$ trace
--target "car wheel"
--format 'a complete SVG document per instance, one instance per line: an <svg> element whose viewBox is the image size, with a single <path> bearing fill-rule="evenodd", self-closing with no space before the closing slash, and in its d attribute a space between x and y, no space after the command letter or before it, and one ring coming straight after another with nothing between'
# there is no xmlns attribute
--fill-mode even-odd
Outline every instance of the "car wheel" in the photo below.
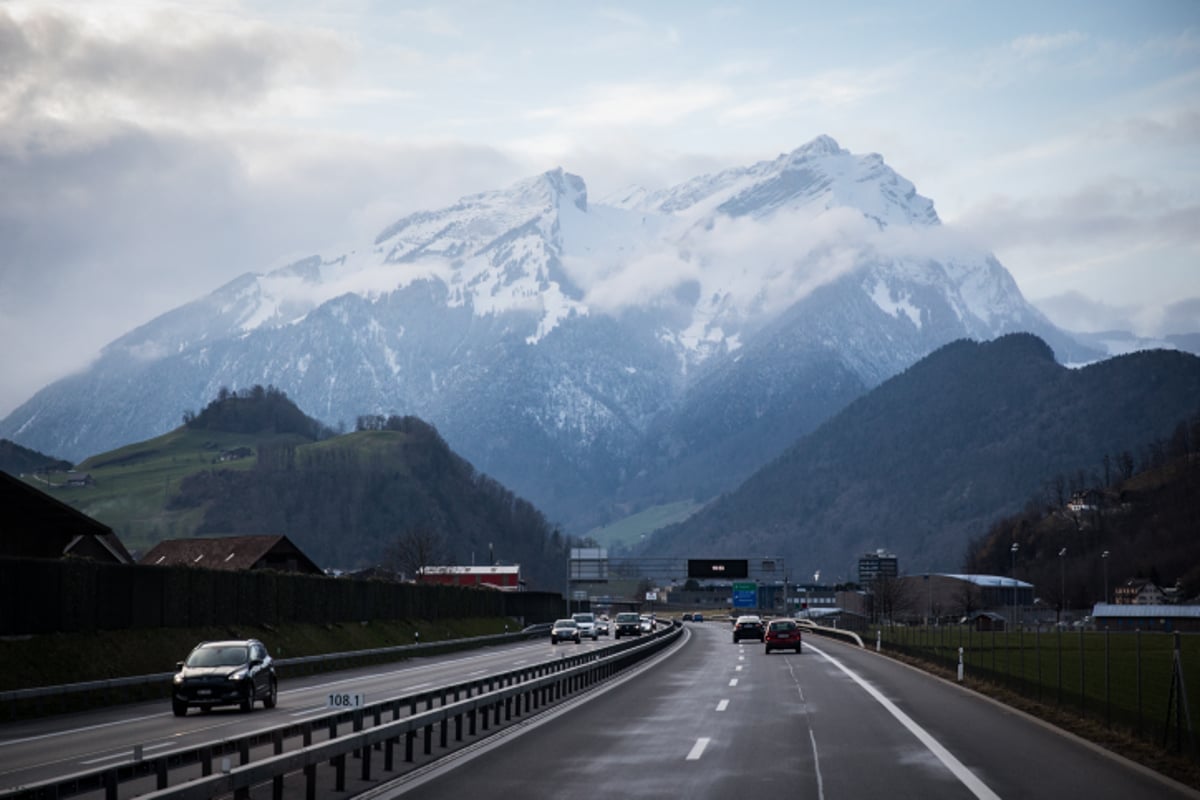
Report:
<svg viewBox="0 0 1200 800"><path fill-rule="evenodd" d="M270 682L268 694L263 700L263 706L267 709L272 709L276 707L278 690L277 689L277 681L273 678Z"/></svg>
<svg viewBox="0 0 1200 800"><path fill-rule="evenodd" d="M188 709L188 705L178 700L172 700L172 708L175 716L181 717L186 716Z"/></svg>
<svg viewBox="0 0 1200 800"><path fill-rule="evenodd" d="M243 692L243 696L240 705L241 712L249 712L253 710L254 696L253 688L251 685L247 685Z"/></svg>

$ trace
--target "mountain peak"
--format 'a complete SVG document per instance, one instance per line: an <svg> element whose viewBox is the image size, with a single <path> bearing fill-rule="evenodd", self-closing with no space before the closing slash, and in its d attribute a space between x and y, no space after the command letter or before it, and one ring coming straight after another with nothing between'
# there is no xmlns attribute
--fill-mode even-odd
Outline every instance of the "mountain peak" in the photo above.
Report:
<svg viewBox="0 0 1200 800"><path fill-rule="evenodd" d="M581 211L587 212L587 190L585 182L580 176L566 172L559 167L540 176L540 180L549 187L556 197L570 201L576 207Z"/></svg>
<svg viewBox="0 0 1200 800"><path fill-rule="evenodd" d="M791 156L801 155L828 156L833 155L848 154L848 151L843 150L836 141L832 137L822 134L792 152Z"/></svg>

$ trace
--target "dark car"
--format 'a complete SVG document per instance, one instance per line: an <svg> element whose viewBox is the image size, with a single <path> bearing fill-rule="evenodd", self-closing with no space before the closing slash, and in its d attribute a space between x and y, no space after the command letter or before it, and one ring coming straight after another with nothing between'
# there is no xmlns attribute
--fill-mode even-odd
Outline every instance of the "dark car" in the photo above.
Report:
<svg viewBox="0 0 1200 800"><path fill-rule="evenodd" d="M766 628L764 639L765 653L770 654L772 650L793 649L796 653L800 653L802 648L801 635L801 629L794 619L777 619L769 622Z"/></svg>
<svg viewBox="0 0 1200 800"><path fill-rule="evenodd" d="M558 642L570 640L578 644L581 642L581 634L579 626L575 619L559 619L552 625L550 636L552 644L557 644Z"/></svg>
<svg viewBox="0 0 1200 800"><path fill-rule="evenodd" d="M186 660L177 664L178 671L173 679L172 707L176 716L185 716L190 707L195 706L207 711L216 706L239 705L242 711L249 712L256 701L261 700L265 708L275 708L278 693L277 678L271 658L262 642L255 639L203 642L193 649Z"/></svg>
<svg viewBox="0 0 1200 800"><path fill-rule="evenodd" d="M620 638L625 635L640 636L642 632L641 619L639 613L629 612L624 612L616 614L615 625L615 638Z"/></svg>
<svg viewBox="0 0 1200 800"><path fill-rule="evenodd" d="M733 642L737 643L744 639L755 639L761 642L764 638L765 632L763 623L760 617L749 615L738 617L733 626Z"/></svg>

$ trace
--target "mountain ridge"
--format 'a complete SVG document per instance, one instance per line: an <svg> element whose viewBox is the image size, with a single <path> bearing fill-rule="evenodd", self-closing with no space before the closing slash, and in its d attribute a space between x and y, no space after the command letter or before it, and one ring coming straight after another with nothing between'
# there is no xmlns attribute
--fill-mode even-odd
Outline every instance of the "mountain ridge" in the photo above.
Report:
<svg viewBox="0 0 1200 800"><path fill-rule="evenodd" d="M1200 406L1200 358L1175 351L1151 351L1122 356L1076 370L1059 365L1047 344L1029 334L1010 334L989 342L958 341L946 345L855 400L736 488L687 520L648 537L646 547L658 554L727 557L730 551L783 556L799 575L820 568L825 574L851 576L855 558L883 547L902 556L906 572L959 570L969 541L999 516L1012 512L1056 473L1070 474L1083 465L1100 463L1103 457L1165 436Z"/></svg>
<svg viewBox="0 0 1200 800"><path fill-rule="evenodd" d="M850 154L826 136L774 159L696 179L658 193L641 193L638 208L591 202L583 179L559 169L396 221L363 247L330 257L315 256L264 274L249 273L116 339L87 370L46 387L0 422L0 436L74 459L173 428L180 413L225 386L277 385L331 428L363 414L410 414L432 421L457 451L565 524L582 530L610 520L621 508L727 490L844 404L948 341L1028 330L1048 340L1064 362L1099 357L1060 331L1028 303L995 257L945 231L931 204L877 155ZM741 429L755 433L750 448L731 461ZM711 443L696 437L687 427L725 431Z"/></svg>

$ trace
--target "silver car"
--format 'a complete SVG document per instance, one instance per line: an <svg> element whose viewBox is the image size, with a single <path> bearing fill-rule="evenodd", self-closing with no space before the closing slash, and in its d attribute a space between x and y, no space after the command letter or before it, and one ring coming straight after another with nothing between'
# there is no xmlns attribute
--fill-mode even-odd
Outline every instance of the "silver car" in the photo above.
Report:
<svg viewBox="0 0 1200 800"><path fill-rule="evenodd" d="M597 629L595 615L589 612L581 612L573 615L573 618L578 625L581 637L586 637L590 638L594 641L598 639L599 633Z"/></svg>

